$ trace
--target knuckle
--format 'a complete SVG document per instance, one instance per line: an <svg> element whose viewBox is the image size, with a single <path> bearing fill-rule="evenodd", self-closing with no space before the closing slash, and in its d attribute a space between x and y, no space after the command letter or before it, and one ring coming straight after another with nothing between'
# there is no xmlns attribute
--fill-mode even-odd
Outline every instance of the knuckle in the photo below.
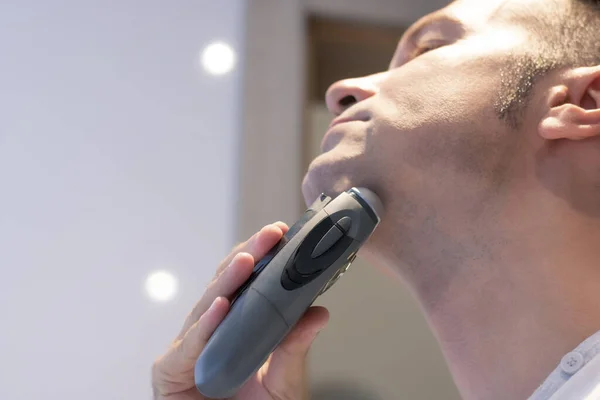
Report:
<svg viewBox="0 0 600 400"><path fill-rule="evenodd" d="M153 362L151 370L151 379L153 383L153 385L160 389L160 385L162 380L162 372L163 368L164 356L161 356Z"/></svg>
<svg viewBox="0 0 600 400"><path fill-rule="evenodd" d="M162 361L162 357L158 358L153 362L151 371L153 379L157 376L160 369L161 361Z"/></svg>
<svg viewBox="0 0 600 400"><path fill-rule="evenodd" d="M283 386L287 389L282 390L276 389L268 390L268 394L269 393L273 400L298 400L298 394L301 390L291 390L288 388L294 388L297 385L291 384Z"/></svg>

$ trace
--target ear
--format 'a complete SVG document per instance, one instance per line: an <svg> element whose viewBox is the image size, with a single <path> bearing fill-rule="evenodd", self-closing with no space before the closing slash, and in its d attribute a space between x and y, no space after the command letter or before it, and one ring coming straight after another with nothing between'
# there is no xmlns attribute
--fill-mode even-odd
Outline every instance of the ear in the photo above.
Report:
<svg viewBox="0 0 600 400"><path fill-rule="evenodd" d="M552 87L547 98L547 112L542 119L539 126L539 133L544 139L551 140L559 139L580 140L600 135L600 66L571 69L561 76L561 83Z"/></svg>

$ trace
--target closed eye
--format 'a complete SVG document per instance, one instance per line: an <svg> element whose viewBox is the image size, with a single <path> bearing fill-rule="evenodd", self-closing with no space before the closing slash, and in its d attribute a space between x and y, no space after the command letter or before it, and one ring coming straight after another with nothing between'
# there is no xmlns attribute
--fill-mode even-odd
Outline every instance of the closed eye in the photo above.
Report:
<svg viewBox="0 0 600 400"><path fill-rule="evenodd" d="M389 66L390 69L399 67L419 56L453 43L466 35L467 30L462 21L446 14L434 13L419 22L408 29L401 39L395 54Z"/></svg>
<svg viewBox="0 0 600 400"><path fill-rule="evenodd" d="M426 53L434 50L444 46L445 44L441 42L435 42L437 43L432 43L417 47L413 53L411 58L415 58L420 56Z"/></svg>

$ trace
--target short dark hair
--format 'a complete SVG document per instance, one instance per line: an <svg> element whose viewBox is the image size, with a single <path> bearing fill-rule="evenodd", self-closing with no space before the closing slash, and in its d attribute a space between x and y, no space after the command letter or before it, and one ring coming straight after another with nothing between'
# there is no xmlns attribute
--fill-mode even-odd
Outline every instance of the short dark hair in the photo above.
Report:
<svg viewBox="0 0 600 400"><path fill-rule="evenodd" d="M600 0L557 0L544 2L544 9L540 9L538 14L523 16L518 23L523 23L531 33L531 49L526 55L513 56L505 70L501 71L501 86L495 106L499 118L505 121L514 129L519 128L533 88L538 78L553 70L560 68L581 67L600 65Z"/></svg>

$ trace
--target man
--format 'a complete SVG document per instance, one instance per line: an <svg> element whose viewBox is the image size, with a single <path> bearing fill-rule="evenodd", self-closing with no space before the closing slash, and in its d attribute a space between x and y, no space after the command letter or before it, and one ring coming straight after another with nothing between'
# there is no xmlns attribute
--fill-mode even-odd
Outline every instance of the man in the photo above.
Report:
<svg viewBox="0 0 600 400"><path fill-rule="evenodd" d="M379 194L386 209L381 225L361 252L371 263L397 273L418 300L442 348L458 388L465 399L576 399L586 397L600 381L600 333L600 247L600 11L597 2L580 0L460 0L414 24L401 39L388 71L370 76L338 82L327 91L327 107L338 117L322 142L323 153L312 162L302 188L308 204L322 192L333 196L352 186L367 186ZM228 310L228 297L248 277L253 264L281 237L288 227L280 223L267 226L247 242L238 246L220 267L216 277L192 313L171 349L155 363L153 377L158 399L202 399L194 390L193 364L202 347ZM328 317L326 309L314 307L235 399L306 399L305 356L316 333L324 327Z"/></svg>

